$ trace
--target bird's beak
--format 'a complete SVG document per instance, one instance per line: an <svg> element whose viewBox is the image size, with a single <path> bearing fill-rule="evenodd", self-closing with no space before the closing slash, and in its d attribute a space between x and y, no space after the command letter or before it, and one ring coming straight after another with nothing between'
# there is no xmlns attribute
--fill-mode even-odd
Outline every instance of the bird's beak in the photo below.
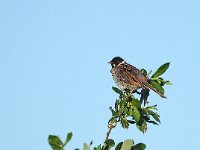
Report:
<svg viewBox="0 0 200 150"><path fill-rule="evenodd" d="M111 61L109 61L108 64L111 64Z"/></svg>

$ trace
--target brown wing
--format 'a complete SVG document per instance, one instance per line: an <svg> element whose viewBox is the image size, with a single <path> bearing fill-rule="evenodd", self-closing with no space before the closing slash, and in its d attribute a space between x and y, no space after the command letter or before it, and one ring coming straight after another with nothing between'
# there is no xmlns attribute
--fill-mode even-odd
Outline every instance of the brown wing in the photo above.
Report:
<svg viewBox="0 0 200 150"><path fill-rule="evenodd" d="M121 64L123 65L119 65L118 68L120 72L119 73L122 77L123 75L123 78L124 82L125 82L131 85L132 86L139 88L139 87L143 87L142 81L141 83L140 80L137 76L137 71L138 70L139 72L139 70L136 68L135 68L132 66L128 64ZM137 70L135 70L134 72L134 69L137 69Z"/></svg>
<svg viewBox="0 0 200 150"><path fill-rule="evenodd" d="M163 98L167 98L162 94L160 93L153 87L147 82L147 78L140 70L133 66L129 64L126 65L128 71L132 74L132 77L133 75L135 79L139 82L140 82L141 87L140 85L140 87L147 89L148 88L152 90L158 94Z"/></svg>
<svg viewBox="0 0 200 150"><path fill-rule="evenodd" d="M131 77L138 82L139 82L140 86L141 87L145 88L144 83L147 83L147 79L141 71L135 67L129 64L126 64L126 68L128 71Z"/></svg>

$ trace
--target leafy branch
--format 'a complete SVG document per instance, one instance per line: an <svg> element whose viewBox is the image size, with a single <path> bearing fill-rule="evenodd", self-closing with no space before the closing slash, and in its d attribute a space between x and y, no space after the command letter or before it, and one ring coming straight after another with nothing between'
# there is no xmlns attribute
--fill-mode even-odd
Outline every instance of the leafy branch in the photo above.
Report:
<svg viewBox="0 0 200 150"><path fill-rule="evenodd" d="M128 129L130 125L135 125L138 130L144 134L148 128L148 124L159 125L161 121L160 120L160 116L157 112L157 105L149 105L148 99L149 95L149 90L143 89L137 89L141 92L136 91L132 93L128 90L121 90L116 87L112 87L113 91L118 94L119 98L115 102L114 106L109 108L111 112L111 117L108 122L108 132L106 133L106 137L103 145L100 144L92 149L97 150L109 150L113 147L115 147L115 150L144 150L147 146L143 143L135 144L133 140L129 139L119 143L116 145L113 139L108 138L113 130L119 123L123 129ZM158 68L154 74L150 76L152 71L148 72L144 69L140 69L144 75L148 77L148 82L159 92L164 95L164 85L171 85L171 82L168 80L164 80L160 75L164 74L169 67L170 63L165 63ZM50 145L53 150L63 150L72 137L72 133L68 133L66 140L63 143L58 136L50 135L48 140ZM92 141L90 145L84 144L83 150L91 150ZM134 94L139 94L140 98L139 99L134 96ZM80 149L75 149L78 150Z"/></svg>

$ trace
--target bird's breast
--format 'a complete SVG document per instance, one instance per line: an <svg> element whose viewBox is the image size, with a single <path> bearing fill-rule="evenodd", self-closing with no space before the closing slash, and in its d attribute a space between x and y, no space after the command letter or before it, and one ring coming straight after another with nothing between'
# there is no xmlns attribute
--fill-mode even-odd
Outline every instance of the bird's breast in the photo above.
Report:
<svg viewBox="0 0 200 150"><path fill-rule="evenodd" d="M133 85L129 84L131 83L129 80L128 75L127 77L125 72L121 72L124 71L117 68L113 68L111 71L113 79L117 85L120 89L124 89L135 90L137 87Z"/></svg>

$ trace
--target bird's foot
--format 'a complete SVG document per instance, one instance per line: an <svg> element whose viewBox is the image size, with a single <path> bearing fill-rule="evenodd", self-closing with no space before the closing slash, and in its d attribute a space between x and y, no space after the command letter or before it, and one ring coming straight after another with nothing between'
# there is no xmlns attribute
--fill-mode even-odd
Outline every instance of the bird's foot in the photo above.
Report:
<svg viewBox="0 0 200 150"><path fill-rule="evenodd" d="M149 103L146 98L144 101L144 106Z"/></svg>
<svg viewBox="0 0 200 150"><path fill-rule="evenodd" d="M136 93L140 95L142 93L137 91L138 90L133 90L132 93Z"/></svg>

